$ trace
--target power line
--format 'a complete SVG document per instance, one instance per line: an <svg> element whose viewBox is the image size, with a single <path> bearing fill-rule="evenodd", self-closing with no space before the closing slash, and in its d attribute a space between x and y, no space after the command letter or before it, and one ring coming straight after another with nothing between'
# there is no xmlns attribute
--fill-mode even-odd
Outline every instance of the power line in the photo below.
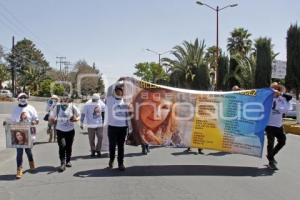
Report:
<svg viewBox="0 0 300 200"><path fill-rule="evenodd" d="M41 46L49 47L48 48L48 50L53 52L56 55L62 55L61 53L53 50L50 45L49 45L38 36L29 28L16 17L4 4L0 2L0 8L3 8L1 9L7 13L10 17L7 17L4 12L2 12L2 16L4 16L4 18L16 27L17 27L18 30L21 30L21 32L29 33L35 39L36 39L35 43L39 44L43 44ZM19 35L18 33L17 35Z"/></svg>
<svg viewBox="0 0 300 200"><path fill-rule="evenodd" d="M60 61L56 61L56 64L59 64L60 68L60 73L62 70L62 64L64 64L66 59L66 57L62 56L57 56L56 58Z"/></svg>

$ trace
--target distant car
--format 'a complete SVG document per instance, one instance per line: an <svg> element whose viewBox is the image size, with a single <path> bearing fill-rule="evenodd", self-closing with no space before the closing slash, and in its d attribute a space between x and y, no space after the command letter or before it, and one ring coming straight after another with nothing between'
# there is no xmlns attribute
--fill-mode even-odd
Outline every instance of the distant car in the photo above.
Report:
<svg viewBox="0 0 300 200"><path fill-rule="evenodd" d="M290 107L288 111L284 116L288 118L291 118L296 119L297 115L296 107L296 103L297 103L295 99L293 98L290 102Z"/></svg>
<svg viewBox="0 0 300 200"><path fill-rule="evenodd" d="M12 98L13 97L13 93L12 95L11 91L3 89L0 90L0 95L1 97L5 97Z"/></svg>

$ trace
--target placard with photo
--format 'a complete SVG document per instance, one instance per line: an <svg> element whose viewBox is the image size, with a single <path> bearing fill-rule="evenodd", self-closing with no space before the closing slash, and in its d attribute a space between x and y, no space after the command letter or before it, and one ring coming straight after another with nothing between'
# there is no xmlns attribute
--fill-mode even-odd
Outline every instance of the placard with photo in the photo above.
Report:
<svg viewBox="0 0 300 200"><path fill-rule="evenodd" d="M31 135L31 125L28 123L7 123L6 126L5 131L6 129L6 147L9 148L32 148L33 145Z"/></svg>

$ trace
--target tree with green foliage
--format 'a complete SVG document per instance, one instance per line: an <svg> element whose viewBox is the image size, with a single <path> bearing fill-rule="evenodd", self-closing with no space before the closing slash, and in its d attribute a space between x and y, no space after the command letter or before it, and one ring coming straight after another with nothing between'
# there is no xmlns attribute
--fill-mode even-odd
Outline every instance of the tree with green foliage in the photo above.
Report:
<svg viewBox="0 0 300 200"><path fill-rule="evenodd" d="M230 55L240 54L242 56L246 56L251 52L252 48L252 40L250 39L251 35L246 29L242 28L236 28L229 34L231 35L228 39L228 41L227 48L230 53Z"/></svg>
<svg viewBox="0 0 300 200"><path fill-rule="evenodd" d="M0 44L0 89L2 89L2 83L7 80L8 80L9 76L9 74L6 64L4 62L4 52L2 47Z"/></svg>
<svg viewBox="0 0 300 200"><path fill-rule="evenodd" d="M230 88L235 85L239 85L241 87L246 89L253 87L255 66L253 62L252 44L252 40L250 39L251 35L246 29L242 28L236 28L232 31L228 41L227 48L230 53L230 58L229 73L224 80L228 81L228 87Z"/></svg>
<svg viewBox="0 0 300 200"><path fill-rule="evenodd" d="M271 82L272 68L272 46L271 39L269 38L259 38L255 41L256 55L256 62L255 81L255 86L256 88L260 88L269 87Z"/></svg>
<svg viewBox="0 0 300 200"><path fill-rule="evenodd" d="M73 77L71 78L73 85L74 89L75 87L78 95L82 95L86 96L87 95L91 95L94 93L104 93L105 87L104 88L104 83L102 78L102 74L97 70L95 64L94 67L89 65L85 60L79 60L75 65L73 71Z"/></svg>
<svg viewBox="0 0 300 200"><path fill-rule="evenodd" d="M4 88L2 86L2 84L3 82L9 79L9 73L5 64L0 63L0 89Z"/></svg>
<svg viewBox="0 0 300 200"><path fill-rule="evenodd" d="M6 58L10 65L15 67L16 71L16 76L17 84L23 88L23 90L30 89L33 93L37 93L39 88L39 83L45 78L46 72L49 68L49 64L46 60L42 52L37 48L33 42L27 39L24 39L18 42Z"/></svg>
<svg viewBox="0 0 300 200"><path fill-rule="evenodd" d="M182 45L178 45L173 48L172 54L176 59L164 58L162 59L163 65L167 67L170 78L170 85L181 88L192 89L199 90L199 89L203 90L207 90L211 87L208 67L205 61L205 46L204 41L200 42L197 39L193 42L184 41Z"/></svg>
<svg viewBox="0 0 300 200"><path fill-rule="evenodd" d="M219 64L217 70L217 79L218 77L217 84L217 88L220 90L224 90L222 91L228 90L228 85L225 79L228 76L229 72L229 57L224 54L222 54L219 59Z"/></svg>
<svg viewBox="0 0 300 200"><path fill-rule="evenodd" d="M133 74L145 81L147 81L153 83L167 83L168 81L168 76L162 66L154 62L146 62L142 63L139 63L135 65L136 72Z"/></svg>
<svg viewBox="0 0 300 200"><path fill-rule="evenodd" d="M285 80L287 88L290 89L294 89L295 91L297 100L299 100L300 86L300 26L299 28L297 24L290 26L287 32L287 72Z"/></svg>
<svg viewBox="0 0 300 200"><path fill-rule="evenodd" d="M54 81L50 79L46 79L42 81L41 81L40 85L39 96L48 97L49 97L54 94L57 95L62 96L64 93L64 89L63 85L59 84Z"/></svg>

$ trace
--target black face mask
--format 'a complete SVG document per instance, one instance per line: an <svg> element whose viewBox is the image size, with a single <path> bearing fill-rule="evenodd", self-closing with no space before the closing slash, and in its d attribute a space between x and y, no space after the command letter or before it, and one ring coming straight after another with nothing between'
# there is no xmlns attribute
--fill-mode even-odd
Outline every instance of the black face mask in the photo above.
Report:
<svg viewBox="0 0 300 200"><path fill-rule="evenodd" d="M27 104L18 104L19 107L25 107L29 104L25 103Z"/></svg>

